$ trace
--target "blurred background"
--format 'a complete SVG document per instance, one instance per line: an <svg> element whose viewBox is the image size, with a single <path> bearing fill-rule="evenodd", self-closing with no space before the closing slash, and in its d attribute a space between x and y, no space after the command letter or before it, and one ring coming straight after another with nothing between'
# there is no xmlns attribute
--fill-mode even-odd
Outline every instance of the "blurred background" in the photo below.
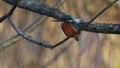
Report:
<svg viewBox="0 0 120 68"><path fill-rule="evenodd" d="M12 39L17 33L15 31L10 25L7 19L0 23L0 46L4 46L2 45L8 46L1 51L0 52L0 68L120 68L120 36L116 34L105 34L82 31L78 41L77 41L73 38L70 39L66 42L62 44L58 47L52 50L47 48L42 47L32 43L22 38ZM41 41L48 44L55 44L60 41L66 37L61 29L61 23L63 22L53 22L54 19L50 17L45 17L40 20L38 19L42 16L40 15L24 9L18 8L17 8L12 16L12 18L16 25L20 30L23 30L33 23L37 20L38 25L35 27L26 32L26 34L32 37L33 39ZM60 10L73 16L74 17L82 19L88 21L113 0L32 0L34 1L51 6L58 2L57 6L54 8L59 8ZM95 20L95 22L100 23L120 24L120 1L119 1L100 16ZM1 16L8 12L12 6L0 0L0 16ZM12 42L8 44L4 44L8 42L7 40L11 41Z"/></svg>

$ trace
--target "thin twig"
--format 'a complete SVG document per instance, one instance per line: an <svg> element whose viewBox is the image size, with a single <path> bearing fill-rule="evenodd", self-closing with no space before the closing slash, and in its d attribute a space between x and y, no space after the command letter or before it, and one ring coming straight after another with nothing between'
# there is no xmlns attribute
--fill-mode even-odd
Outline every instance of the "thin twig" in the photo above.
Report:
<svg viewBox="0 0 120 68"><path fill-rule="evenodd" d="M61 52L59 52L50 60L45 64L42 66L41 67L41 68L45 68L51 64L53 62L58 59L61 55L67 51L68 51L68 50L71 46L73 43L73 41L71 41L67 44L65 44L67 45L63 47L60 51Z"/></svg>
<svg viewBox="0 0 120 68"><path fill-rule="evenodd" d="M99 16L109 8L118 1L120 0L115 0L112 2L106 7L93 17L88 23L89 25L91 23Z"/></svg>
<svg viewBox="0 0 120 68"><path fill-rule="evenodd" d="M0 22L1 22L7 18L9 16L11 16L16 8L19 1L14 1L14 4L10 11L6 14L0 18ZM1 51L7 48L9 46L2 45L4 46L0 46L0 51Z"/></svg>
<svg viewBox="0 0 120 68"><path fill-rule="evenodd" d="M10 11L6 14L1 17L0 19L0 23L7 18L7 17L12 15L14 11L17 6L18 2L14 2L14 4Z"/></svg>
<svg viewBox="0 0 120 68"><path fill-rule="evenodd" d="M8 17L8 20L11 25L13 28L13 30L14 28L16 32L25 39L35 44L48 48L52 48L52 45L46 44L39 41L33 39L28 36L19 30L15 25L11 18L12 17Z"/></svg>
<svg viewBox="0 0 120 68"><path fill-rule="evenodd" d="M66 38L54 45L53 46L51 49L52 49L59 46L61 44L65 42L69 39L70 39L70 37L66 37Z"/></svg>
<svg viewBox="0 0 120 68"><path fill-rule="evenodd" d="M55 48L62 44L72 37L79 32L75 32L73 33L72 34L61 41L54 45L53 46L51 49Z"/></svg>

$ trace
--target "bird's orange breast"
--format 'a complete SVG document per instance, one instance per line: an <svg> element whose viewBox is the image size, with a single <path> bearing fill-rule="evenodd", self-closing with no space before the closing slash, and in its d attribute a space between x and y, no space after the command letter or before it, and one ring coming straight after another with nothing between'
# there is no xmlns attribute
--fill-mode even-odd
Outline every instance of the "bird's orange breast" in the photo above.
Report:
<svg viewBox="0 0 120 68"><path fill-rule="evenodd" d="M62 23L61 27L63 31L67 37L72 35L73 33L77 32L77 28L76 30L70 23ZM79 33L77 33L73 36L71 37L74 37L78 42L79 40Z"/></svg>

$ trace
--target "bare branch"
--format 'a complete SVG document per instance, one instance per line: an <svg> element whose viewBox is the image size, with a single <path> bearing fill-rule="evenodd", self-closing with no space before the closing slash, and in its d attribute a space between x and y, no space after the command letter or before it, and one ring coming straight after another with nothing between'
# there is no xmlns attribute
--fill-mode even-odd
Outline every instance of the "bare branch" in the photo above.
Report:
<svg viewBox="0 0 120 68"><path fill-rule="evenodd" d="M86 31L98 33L111 34L120 34L120 24L112 24L98 23L93 23L88 25L88 23L86 22L82 22L84 23L79 23L80 29Z"/></svg>
<svg viewBox="0 0 120 68"><path fill-rule="evenodd" d="M46 15L51 17L55 17L54 18L62 20L62 19L65 14L66 13L64 13L58 9L52 7L42 4L38 3L40 2L35 2L28 0L21 0L17 6L21 8L29 10L33 12L38 13L42 15ZM12 5L15 3L13 1L15 0L2 0ZM44 11L43 12L43 10L44 10Z"/></svg>
<svg viewBox="0 0 120 68"><path fill-rule="evenodd" d="M41 68L45 68L51 64L53 62L59 58L60 56L61 55L67 51L68 51L68 50L71 46L73 43L73 41L71 41L71 42L61 49L60 52L57 53L54 57L41 67Z"/></svg>
<svg viewBox="0 0 120 68"><path fill-rule="evenodd" d="M120 0L115 0L112 2L106 7L93 17L88 23L89 24L92 22L99 16L109 8L118 1Z"/></svg>
<svg viewBox="0 0 120 68"><path fill-rule="evenodd" d="M28 36L22 32L16 27L14 23L10 17L8 17L9 22L13 28L14 28L17 33L25 39L35 44L48 48L52 48L52 45L46 44L39 41L33 39Z"/></svg>
<svg viewBox="0 0 120 68"><path fill-rule="evenodd" d="M13 3L13 6L9 12L1 17L0 19L0 23L7 18L7 17L12 15L18 3L19 2L15 1L17 2L13 1L14 5Z"/></svg>
<svg viewBox="0 0 120 68"><path fill-rule="evenodd" d="M52 49L59 46L61 44L65 42L69 39L70 39L70 37L66 37L66 38L54 45L53 46L51 49Z"/></svg>

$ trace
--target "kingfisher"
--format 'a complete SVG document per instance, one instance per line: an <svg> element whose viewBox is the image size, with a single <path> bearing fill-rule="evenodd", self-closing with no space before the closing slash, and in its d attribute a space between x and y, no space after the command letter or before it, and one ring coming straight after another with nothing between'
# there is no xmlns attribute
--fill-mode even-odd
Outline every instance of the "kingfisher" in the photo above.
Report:
<svg viewBox="0 0 120 68"><path fill-rule="evenodd" d="M62 22L61 27L64 33L67 37L71 37L77 39L75 40L79 41L80 27L79 28L78 24L80 21L80 19L77 19L73 18L69 15L65 15L63 18L63 24ZM74 33L75 33L75 34L74 35Z"/></svg>

